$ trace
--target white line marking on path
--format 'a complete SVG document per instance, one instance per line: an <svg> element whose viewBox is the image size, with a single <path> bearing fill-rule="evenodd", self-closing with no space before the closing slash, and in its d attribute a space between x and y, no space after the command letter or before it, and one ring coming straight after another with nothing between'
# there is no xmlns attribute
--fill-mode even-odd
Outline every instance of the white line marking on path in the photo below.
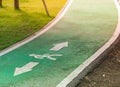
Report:
<svg viewBox="0 0 120 87"><path fill-rule="evenodd" d="M12 51L13 50L14 50L19 47L22 46L27 43L31 41L39 36L40 36L46 32L50 29L63 17L67 11L72 2L72 0L67 0L66 4L65 5L55 18L45 26L39 31L27 38L22 41L19 42L1 51L0 52L0 56L2 56Z"/></svg>
<svg viewBox="0 0 120 87"><path fill-rule="evenodd" d="M113 35L108 42L99 49L90 57L84 62L82 63L84 64L79 64L81 65L77 67L79 68L77 68L71 73L63 80L55 87L74 87L78 84L80 79L84 77L90 70L91 72L91 68L92 70L95 64L96 65L99 61L100 63L101 58L99 58L105 56L106 53L110 52L110 51L115 45L118 41L120 36L119 37L120 33L120 7L117 1L118 0L114 0L115 3L118 11L118 24L116 29ZM74 0L70 0L72 1Z"/></svg>
<svg viewBox="0 0 120 87"><path fill-rule="evenodd" d="M31 62L27 64L22 67L18 68L18 67L15 69L14 76L16 76L24 73L27 72L31 71L33 67L34 67L40 63L37 62Z"/></svg>
<svg viewBox="0 0 120 87"><path fill-rule="evenodd" d="M56 58L51 57L54 56L62 56L62 54L47 54L41 55L33 54L28 55L31 56L37 59L42 59L46 58L52 60L56 60Z"/></svg>
<svg viewBox="0 0 120 87"><path fill-rule="evenodd" d="M54 47L49 50L56 51L57 51L63 48L64 47L68 47L68 42L65 42L61 43L54 45Z"/></svg>

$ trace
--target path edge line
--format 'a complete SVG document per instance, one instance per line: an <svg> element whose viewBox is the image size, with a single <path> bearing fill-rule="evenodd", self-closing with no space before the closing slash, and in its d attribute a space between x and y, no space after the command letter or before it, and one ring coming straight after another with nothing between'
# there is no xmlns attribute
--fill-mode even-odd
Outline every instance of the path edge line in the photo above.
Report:
<svg viewBox="0 0 120 87"><path fill-rule="evenodd" d="M118 23L116 29L114 33L107 43L106 43L99 49L90 57L82 64L80 65L71 73L62 81L55 87L76 87L82 78L84 77L91 71L95 68L95 66L99 65L102 60L104 60L104 59L103 57L109 53L112 49L118 42L120 39L120 7L117 0L113 0L115 4L118 11Z"/></svg>
<svg viewBox="0 0 120 87"><path fill-rule="evenodd" d="M20 47L21 46L22 46L27 43L31 41L40 36L46 32L52 28L50 27L53 27L58 21L62 19L62 18L65 14L69 8L73 0L67 0L64 6L53 20L51 21L38 31L30 36L21 41L18 42L14 44L9 47L5 48L4 50L0 51L0 56L2 56Z"/></svg>

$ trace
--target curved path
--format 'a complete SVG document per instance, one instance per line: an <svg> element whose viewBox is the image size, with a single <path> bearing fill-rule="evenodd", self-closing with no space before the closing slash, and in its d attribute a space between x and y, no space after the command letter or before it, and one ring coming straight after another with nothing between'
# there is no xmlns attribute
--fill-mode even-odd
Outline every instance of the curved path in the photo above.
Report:
<svg viewBox="0 0 120 87"><path fill-rule="evenodd" d="M69 3L69 8L63 17L53 26L46 32L35 39L11 51L10 52L6 50L2 52L1 51L0 62L0 87L57 87L55 86L61 87L65 87L58 84L65 78L73 71L93 54L102 46L107 42L112 35L115 30L117 23L117 10L113 1L114 0L98 0L100 1L93 0L87 1L89 0L70 0L71 6Z"/></svg>

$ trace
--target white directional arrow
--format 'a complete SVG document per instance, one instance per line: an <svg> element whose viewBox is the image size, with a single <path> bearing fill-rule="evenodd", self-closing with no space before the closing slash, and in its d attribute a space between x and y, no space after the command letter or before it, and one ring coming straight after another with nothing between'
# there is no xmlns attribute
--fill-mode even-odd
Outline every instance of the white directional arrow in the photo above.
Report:
<svg viewBox="0 0 120 87"><path fill-rule="evenodd" d="M56 44L54 47L49 50L56 51L57 51L63 48L64 47L68 47L68 42L64 42L62 43Z"/></svg>
<svg viewBox="0 0 120 87"><path fill-rule="evenodd" d="M27 64L22 67L18 68L18 67L15 69L14 76L16 76L24 73L27 72L31 71L33 67L34 67L40 63L37 62L31 62Z"/></svg>

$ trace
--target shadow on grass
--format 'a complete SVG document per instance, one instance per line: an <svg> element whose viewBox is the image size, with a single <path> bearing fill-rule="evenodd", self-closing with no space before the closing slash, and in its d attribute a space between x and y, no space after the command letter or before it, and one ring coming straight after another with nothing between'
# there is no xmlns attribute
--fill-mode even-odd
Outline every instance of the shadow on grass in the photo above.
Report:
<svg viewBox="0 0 120 87"><path fill-rule="evenodd" d="M2 50L15 43L22 40L27 37L33 34L44 27L44 26L55 17L52 16L50 17L45 14L46 13L35 12L31 12L25 11L21 9L17 10L9 10L12 12L8 13L10 14L6 13L9 9L8 9L4 10L4 12L5 14L1 14L1 22L3 18L4 20L4 24L2 21L2 24L0 26L2 26L4 27L1 27L0 38L0 50Z"/></svg>
<svg viewBox="0 0 120 87"><path fill-rule="evenodd" d="M3 4L1 7L0 5L0 8L4 8Z"/></svg>
<svg viewBox="0 0 120 87"><path fill-rule="evenodd" d="M53 18L55 17L50 15L49 17L46 13L35 12L31 14L37 14L43 16L41 17L46 17ZM15 11L21 13L21 14L25 14L30 15L28 13L23 10L19 8L20 9L15 9Z"/></svg>

